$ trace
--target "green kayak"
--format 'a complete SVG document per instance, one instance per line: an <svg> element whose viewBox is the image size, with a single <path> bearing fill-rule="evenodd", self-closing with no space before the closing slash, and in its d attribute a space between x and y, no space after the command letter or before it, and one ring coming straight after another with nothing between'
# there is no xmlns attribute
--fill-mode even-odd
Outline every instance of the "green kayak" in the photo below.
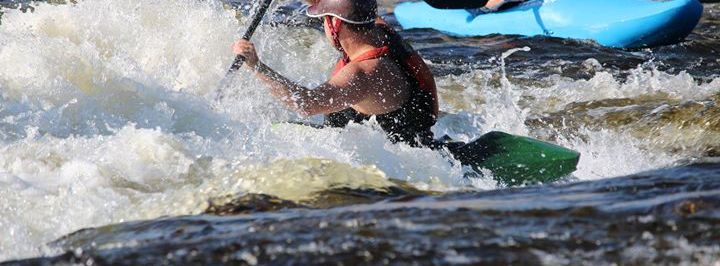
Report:
<svg viewBox="0 0 720 266"><path fill-rule="evenodd" d="M477 170L484 169L490 170L495 178L502 183L510 186L552 182L570 174L575 171L580 157L580 153L560 146L527 137L513 135L502 132L494 131L483 135L479 138L469 143L449 143L445 146L462 164L471 166Z"/></svg>
<svg viewBox="0 0 720 266"><path fill-rule="evenodd" d="M580 157L580 153L560 146L527 137L513 135L502 132L494 131L483 135L477 139L468 143L450 141L449 139L439 140L435 148L446 148L458 160L464 165L470 166L479 172L482 168L489 170L497 181L508 186L527 185L557 181L575 171ZM276 131L284 131L290 128L306 130L318 130L323 126L301 123L277 123L271 128Z"/></svg>

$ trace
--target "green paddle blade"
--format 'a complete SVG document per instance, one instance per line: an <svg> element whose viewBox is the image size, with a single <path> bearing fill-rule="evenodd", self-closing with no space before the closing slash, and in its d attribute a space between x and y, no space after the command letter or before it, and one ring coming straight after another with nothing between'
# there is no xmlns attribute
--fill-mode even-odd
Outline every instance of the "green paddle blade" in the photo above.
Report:
<svg viewBox="0 0 720 266"><path fill-rule="evenodd" d="M517 185L543 183L555 181L575 171L581 154L577 152L563 147L527 137L517 136L501 132L490 132L474 141L450 150L463 164L469 165L476 169L484 168L490 170L497 180L507 185Z"/></svg>

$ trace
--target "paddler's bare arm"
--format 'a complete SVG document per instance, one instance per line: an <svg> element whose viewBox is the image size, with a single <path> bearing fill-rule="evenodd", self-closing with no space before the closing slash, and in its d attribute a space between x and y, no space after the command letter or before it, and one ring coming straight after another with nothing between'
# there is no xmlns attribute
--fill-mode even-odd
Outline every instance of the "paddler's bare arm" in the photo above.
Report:
<svg viewBox="0 0 720 266"><path fill-rule="evenodd" d="M286 78L259 61L257 54L251 42L243 40L239 40L233 45L233 49L236 54L243 55L246 59L246 64L255 70L256 75L269 86L271 94L299 113L304 116L319 114L325 114L342 110L361 101L367 93L367 87L360 84L365 84L366 77L361 72L348 78L348 75L339 75L331 80L313 89L309 89L298 84Z"/></svg>

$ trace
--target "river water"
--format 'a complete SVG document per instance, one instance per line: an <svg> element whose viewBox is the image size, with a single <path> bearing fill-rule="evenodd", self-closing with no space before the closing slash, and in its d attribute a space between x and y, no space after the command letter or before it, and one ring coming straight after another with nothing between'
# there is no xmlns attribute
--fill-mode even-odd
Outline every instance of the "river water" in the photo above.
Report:
<svg viewBox="0 0 720 266"><path fill-rule="evenodd" d="M97 262L131 264L246 262L250 263L410 263L414 261L441 264L463 263L582 264L664 264L711 265L720 263L720 162L713 157L720 155L720 4L706 3L702 22L683 44L634 50L609 49L590 42L541 37L491 36L459 39L431 30L413 30L400 32L425 57L437 78L443 116L433 132L466 141L492 130L536 137L579 151L582 155L577 171L557 184L523 188L505 188L487 175L479 176L433 150L392 144L372 125L352 125L345 129L274 128L272 123L302 119L276 102L247 70L240 70L221 101L215 101L215 92L232 60L229 44L242 34L248 19L247 2L179 0L92 0L68 4L3 2L0 28L0 261L34 258L23 263ZM337 56L313 21L298 15L297 2L277 2L253 39L264 62L308 87L323 82ZM392 1L381 1L381 14L393 24Z"/></svg>

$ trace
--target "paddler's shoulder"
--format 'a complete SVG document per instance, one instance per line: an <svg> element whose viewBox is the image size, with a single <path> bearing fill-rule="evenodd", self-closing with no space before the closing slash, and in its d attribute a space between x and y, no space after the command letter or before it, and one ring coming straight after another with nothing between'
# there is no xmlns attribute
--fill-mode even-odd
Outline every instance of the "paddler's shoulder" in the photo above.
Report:
<svg viewBox="0 0 720 266"><path fill-rule="evenodd" d="M342 84L348 82L362 84L373 84L379 81L389 84L394 84L398 77L405 77L400 66L389 57L381 57L379 58L352 63L347 65L332 77L331 81L336 84Z"/></svg>
<svg viewBox="0 0 720 266"><path fill-rule="evenodd" d="M343 75L358 75L367 74L371 73L375 71L384 64L385 58L381 57L379 58L367 59L359 61L352 61L344 66L338 74Z"/></svg>
<svg viewBox="0 0 720 266"><path fill-rule="evenodd" d="M343 71L347 75L358 75L364 77L368 77L378 75L396 74L397 75L401 74L402 70L399 66L391 57L387 56L371 59L353 63L346 66Z"/></svg>

